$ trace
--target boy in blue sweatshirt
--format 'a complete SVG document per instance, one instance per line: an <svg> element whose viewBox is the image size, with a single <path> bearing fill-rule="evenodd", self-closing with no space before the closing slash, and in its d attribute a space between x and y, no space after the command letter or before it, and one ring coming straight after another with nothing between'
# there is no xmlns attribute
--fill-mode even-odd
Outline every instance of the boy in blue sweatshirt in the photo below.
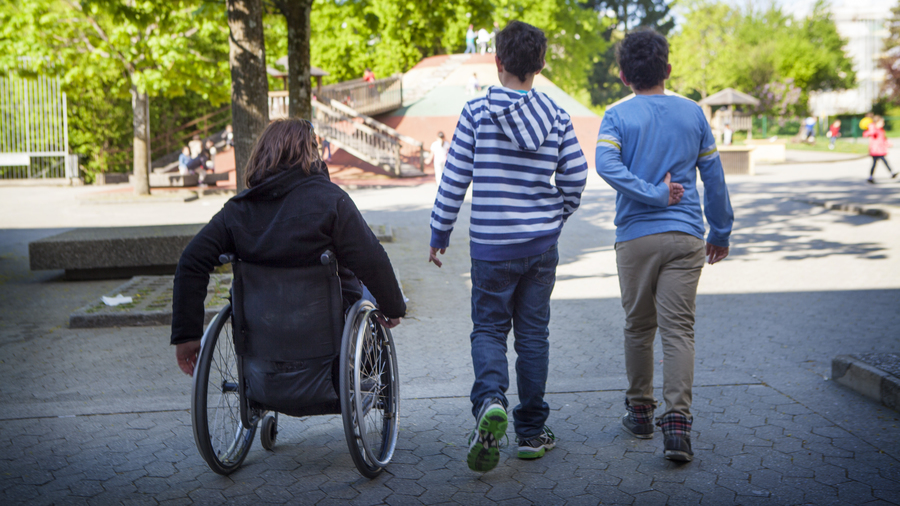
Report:
<svg viewBox="0 0 900 506"><path fill-rule="evenodd" d="M694 320L697 286L705 258L712 265L728 256L733 214L716 145L705 116L697 104L683 97L665 95L664 83L671 71L666 38L650 30L627 34L617 51L621 80L634 91L635 97L608 109L602 121L596 148L596 168L601 177L618 192L616 203L616 259L623 307L626 313L625 336L625 358L628 381L623 429L639 439L653 438L653 417L657 402L653 395L653 344L658 326L664 351L663 396L667 407L657 422L664 435L665 458L690 462L693 455L690 442L692 389L694 362ZM697 187L697 169L704 184L704 205L702 210ZM704 245L704 212L710 229Z"/></svg>
<svg viewBox="0 0 900 506"><path fill-rule="evenodd" d="M437 252L444 253L469 184L473 184L470 240L473 330L471 334L471 349L475 378L470 396L477 425L470 436L467 460L470 469L483 472L494 468L499 460L499 443L507 428L508 385L507 336L514 323L517 386L520 403L512 410L520 459L537 459L556 444L553 434L545 425L550 409L544 399L549 363L549 304L558 261L557 242L565 220L578 208L587 177L587 165L574 133L570 116L546 95L532 89L533 79L543 68L547 42L543 32L532 26L515 20L498 34L495 60L502 87L490 87L486 96L469 101L463 109L451 145L431 217L430 261L441 267Z"/></svg>

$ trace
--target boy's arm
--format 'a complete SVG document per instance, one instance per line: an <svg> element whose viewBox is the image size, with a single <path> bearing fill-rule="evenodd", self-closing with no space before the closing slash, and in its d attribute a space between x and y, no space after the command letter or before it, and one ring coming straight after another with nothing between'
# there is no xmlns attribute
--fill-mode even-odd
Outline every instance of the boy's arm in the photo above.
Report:
<svg viewBox="0 0 900 506"><path fill-rule="evenodd" d="M704 185L704 211L710 230L707 239L708 244L721 247L728 247L733 224L734 216L724 177L724 172L714 138L706 120L701 114L703 132L703 140L699 149L697 164L701 179Z"/></svg>
<svg viewBox="0 0 900 506"><path fill-rule="evenodd" d="M475 137L474 122L468 103L463 110L453 137L431 216L431 223L432 235L430 243L431 248L445 249L449 244L449 238L465 196L468 187L472 180L473 172Z"/></svg>
<svg viewBox="0 0 900 506"><path fill-rule="evenodd" d="M559 159L555 179L556 186L564 198L563 218L564 222L579 207L581 195L585 188L587 179L587 163L579 144L570 119L565 124L565 128L559 150Z"/></svg>
<svg viewBox="0 0 900 506"><path fill-rule="evenodd" d="M654 185L634 175L622 161L621 150L621 135L613 114L608 111L602 122L598 138L595 154L596 171L613 189L629 198L651 206L660 207L667 207L669 203L669 187L664 181Z"/></svg>

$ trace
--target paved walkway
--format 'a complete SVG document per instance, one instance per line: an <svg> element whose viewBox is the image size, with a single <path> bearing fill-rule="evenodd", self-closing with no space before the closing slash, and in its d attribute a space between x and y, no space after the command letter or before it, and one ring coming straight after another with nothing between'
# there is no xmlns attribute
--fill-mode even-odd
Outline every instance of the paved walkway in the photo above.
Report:
<svg viewBox="0 0 900 506"><path fill-rule="evenodd" d="M837 354L900 350L900 219L885 220L824 210L799 200L875 201L900 209L900 183L865 185L868 165L858 161L829 164L761 167L759 176L728 178L738 219L732 259L704 270L698 299L694 442L696 461L681 466L663 459L661 438L639 442L619 429L625 384L621 340L622 318L614 260L614 193L593 175L581 209L569 222L560 243L561 257L551 325L550 424L560 439L558 447L538 461L521 461L507 448L497 469L483 475L468 471L464 462L466 435L472 425L467 396L472 379L468 347L469 285L465 225L460 225L440 271L426 262L427 221L435 186L351 191L369 221L393 226L398 240L386 245L410 298L410 317L396 330L403 394L400 444L388 472L371 482L359 476L348 456L339 417L283 418L276 451L267 453L257 442L241 469L226 478L210 472L194 447L189 415L190 380L177 371L166 328L66 329L66 316L121 282L115 281L64 283L59 272L28 272L27 242L67 227L205 222L225 200L214 196L190 203L95 205L77 200L86 189L42 188L0 188L0 464L0 502L14 504L492 504L899 504L900 496L900 415L830 381L830 359Z"/></svg>

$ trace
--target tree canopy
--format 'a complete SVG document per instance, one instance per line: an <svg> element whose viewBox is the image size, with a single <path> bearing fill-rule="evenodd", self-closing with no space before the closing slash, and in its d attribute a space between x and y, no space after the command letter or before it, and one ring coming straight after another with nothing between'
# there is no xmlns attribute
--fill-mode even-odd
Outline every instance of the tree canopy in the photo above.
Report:
<svg viewBox="0 0 900 506"><path fill-rule="evenodd" d="M671 50L670 59L673 69L670 87L683 94L704 97L725 87L732 87L759 97L763 102L760 110L779 113L805 113L808 93L815 91L844 89L854 86L855 78L852 61L842 49L846 43L838 33L826 2L819 0L807 18L798 20L783 11L775 4L765 9L740 9L729 4L707 0L696 0L685 4L685 20L676 34L670 38Z"/></svg>
<svg viewBox="0 0 900 506"><path fill-rule="evenodd" d="M461 2L433 2L422 0L315 0L312 10L312 35L311 48L312 64L329 72L328 82L344 81L361 77L364 69L371 68L379 77L406 71L425 57L464 51L466 30L470 24L491 31L495 21L502 27L509 21L515 19L533 24L544 30L548 38L547 73L558 85L573 93L586 88L590 69L597 54L602 52L608 44L600 36L607 23L589 8L586 0L465 0ZM267 43L280 49L269 58L284 54L281 23L267 35Z"/></svg>
<svg viewBox="0 0 900 506"><path fill-rule="evenodd" d="M101 153L112 139L119 141L125 136L121 130L121 115L110 110L131 102L133 138L144 140L144 152L139 150L136 142L132 158L141 166L146 165L150 115L142 112L150 98L196 96L214 104L226 101L230 95L227 81L227 29L224 13L217 5L199 0L175 0L164 2L125 2L117 0L32 0L20 1L0 0L0 67L3 71L27 75L38 73L58 76L72 99L75 120L72 141L82 144L94 160L105 163L106 155ZM84 131L78 128L79 121L86 121Z"/></svg>

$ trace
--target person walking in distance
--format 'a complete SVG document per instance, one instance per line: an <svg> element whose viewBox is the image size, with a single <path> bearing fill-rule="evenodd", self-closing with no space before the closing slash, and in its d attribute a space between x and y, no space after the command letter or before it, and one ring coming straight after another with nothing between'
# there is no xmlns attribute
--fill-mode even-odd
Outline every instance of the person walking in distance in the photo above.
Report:
<svg viewBox="0 0 900 506"><path fill-rule="evenodd" d="M696 291L705 257L713 265L728 256L733 213L714 137L699 105L682 97L665 95L665 82L671 71L667 39L650 29L629 33L616 49L621 81L635 92L634 98L606 110L600 129L596 149L596 165L599 175L616 190L616 260L625 319L624 340L627 381L623 430L638 438L652 439L654 412L658 404L653 394L653 344L658 327L663 347L663 396L666 408L656 422L663 432L666 459L688 461L693 459L690 436L693 417L691 409L694 363L694 331ZM704 205L702 210L697 185L697 168L704 185ZM711 229L704 245L704 212Z"/></svg>
<svg viewBox="0 0 900 506"><path fill-rule="evenodd" d="M440 184L442 172L447 159L447 155L450 148L450 143L445 140L444 132L437 132L437 139L431 144L430 149L435 172L435 178L437 183Z"/></svg>
<svg viewBox="0 0 900 506"><path fill-rule="evenodd" d="M501 86L490 87L485 96L469 101L463 109L452 142L431 217L430 262L441 268L440 254L444 254L469 184L473 185L470 242L473 328L470 338L475 379L470 396L476 425L469 438L467 464L471 470L484 472L494 468L499 460L499 444L507 429L508 386L507 337L510 330L514 330L519 404L512 411L518 445L518 458L538 459L555 446L555 436L545 424L551 411L544 399L549 366L549 335L550 301L558 260L557 241L564 224L579 205L587 174L587 164L575 135L571 117L548 96L531 88L535 77L544 68L547 39L539 28L514 20L499 33L495 61Z"/></svg>
<svg viewBox="0 0 900 506"><path fill-rule="evenodd" d="M830 140L829 145L829 150L834 150L837 138L841 136L840 132L841 122L840 120L835 120L830 127L828 131L828 136Z"/></svg>
<svg viewBox="0 0 900 506"><path fill-rule="evenodd" d="M892 179L896 178L898 173L893 172L885 157L888 153L891 143L887 140L884 128L885 123L883 117L875 115L869 129L862 134L866 137L870 137L869 148L869 153L872 158L872 165L869 178L867 179L867 183L874 184L874 171L879 160L881 160L891 175Z"/></svg>
<svg viewBox="0 0 900 506"><path fill-rule="evenodd" d="M487 51L488 44L490 43L491 37L488 31L484 28L480 28L477 33L477 43L479 48L480 54L484 55Z"/></svg>
<svg viewBox="0 0 900 506"><path fill-rule="evenodd" d="M473 25L469 25L468 29L466 33L466 49L464 54L472 54L476 53L476 48L475 43L476 37L476 33Z"/></svg>

